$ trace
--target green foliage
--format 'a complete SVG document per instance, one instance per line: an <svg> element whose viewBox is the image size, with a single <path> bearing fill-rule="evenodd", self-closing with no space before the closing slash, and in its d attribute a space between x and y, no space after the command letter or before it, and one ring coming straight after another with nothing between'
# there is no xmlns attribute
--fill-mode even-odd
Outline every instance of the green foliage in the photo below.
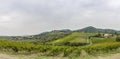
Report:
<svg viewBox="0 0 120 59"><path fill-rule="evenodd" d="M3 40L1 38L0 43L0 50L11 51L15 52L16 53L41 53L41 55L51 56L55 56L63 54L61 55L63 56L81 56L83 52L82 53L83 49L86 53L91 54L107 53L111 51L116 50L120 48L120 42L116 42L115 37L109 38L91 38L91 42L94 44L87 44L88 35L89 36L91 36L97 34L95 33L87 33L76 32L72 33L72 34L62 38L58 39L57 39L53 41L47 42L50 44L36 44L29 42L26 41L26 42L17 41ZM53 45L54 44L56 45Z"/></svg>
<svg viewBox="0 0 120 59"><path fill-rule="evenodd" d="M91 45L92 46L87 46L83 48L83 49L89 53L90 54L94 54L103 52L102 53L104 52L107 53L113 50L120 48L120 43L118 42L106 42L104 43L100 44L102 43Z"/></svg>
<svg viewBox="0 0 120 59"><path fill-rule="evenodd" d="M76 32L82 32L91 33L95 33L99 32L104 33L111 33L115 34L116 33L120 33L119 31L111 29L101 29L90 26L79 30L76 30Z"/></svg>
<svg viewBox="0 0 120 59"><path fill-rule="evenodd" d="M116 37L116 41L119 42L120 42L120 37Z"/></svg>
<svg viewBox="0 0 120 59"><path fill-rule="evenodd" d="M101 44L105 42L115 42L115 37L111 37L113 38L91 38L91 40L93 44L97 43L101 43Z"/></svg>
<svg viewBox="0 0 120 59"><path fill-rule="evenodd" d="M101 44L101 43L89 45L87 46L77 46L79 47L71 46L73 47L67 46L58 46L44 45L38 45L30 43L21 42L17 42L5 40L0 40L0 49L3 50L1 49L11 50L17 53L19 53L23 51L26 51L23 53L33 53L31 52L38 53L42 53L43 55L52 56L56 56L62 54L64 55L62 56L71 56L69 55L80 56L81 55L81 51L84 50L87 52L85 53L91 54L102 53L106 53L113 50L120 48L120 43L118 42L105 42Z"/></svg>
<svg viewBox="0 0 120 59"><path fill-rule="evenodd" d="M55 40L50 42L50 44L57 45L61 45L74 46L82 46L87 44L87 42L88 36L93 35L95 35L95 33L87 33L77 32L73 32L72 34L62 38Z"/></svg>
<svg viewBox="0 0 120 59"><path fill-rule="evenodd" d="M67 29L64 30L56 30L49 32L45 32L37 35L25 36L19 36L11 37L10 39L17 41L27 41L30 40L28 41L32 40L30 41L36 44L41 43L45 44L46 43L57 39L62 38L71 34L73 32Z"/></svg>

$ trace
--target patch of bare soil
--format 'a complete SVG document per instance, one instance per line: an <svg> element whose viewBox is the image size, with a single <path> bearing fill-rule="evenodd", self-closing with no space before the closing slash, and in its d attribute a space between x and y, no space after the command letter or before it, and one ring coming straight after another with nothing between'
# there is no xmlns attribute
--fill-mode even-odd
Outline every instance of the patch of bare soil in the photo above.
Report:
<svg viewBox="0 0 120 59"><path fill-rule="evenodd" d="M18 59L14 56L12 56L5 54L0 54L0 59Z"/></svg>
<svg viewBox="0 0 120 59"><path fill-rule="evenodd" d="M115 54L105 57L100 57L94 59L120 59L120 54Z"/></svg>

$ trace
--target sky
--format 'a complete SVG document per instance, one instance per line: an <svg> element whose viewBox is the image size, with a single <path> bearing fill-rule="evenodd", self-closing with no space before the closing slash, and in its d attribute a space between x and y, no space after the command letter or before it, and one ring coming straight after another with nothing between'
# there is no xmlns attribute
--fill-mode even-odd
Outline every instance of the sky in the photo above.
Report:
<svg viewBox="0 0 120 59"><path fill-rule="evenodd" d="M10 36L31 35L41 33L47 31L63 29L69 29L74 30L83 28L89 26L93 26L99 28L106 28L120 30L120 0L0 0L0 35L3 36L7 35Z"/></svg>

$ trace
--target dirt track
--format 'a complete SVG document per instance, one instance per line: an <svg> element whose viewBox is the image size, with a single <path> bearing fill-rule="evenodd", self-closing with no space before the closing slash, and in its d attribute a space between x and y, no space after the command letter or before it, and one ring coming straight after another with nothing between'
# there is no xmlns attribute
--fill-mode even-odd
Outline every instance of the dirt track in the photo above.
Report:
<svg viewBox="0 0 120 59"><path fill-rule="evenodd" d="M18 59L16 57L4 54L0 54L0 59Z"/></svg>
<svg viewBox="0 0 120 59"><path fill-rule="evenodd" d="M114 55L103 57L99 57L94 59L120 59L120 54L112 54ZM13 55L1 54L0 55L0 59L18 59L20 58L14 55L13 57ZM24 58L23 57L23 59L24 59ZM26 58L25 57L25 59L26 59Z"/></svg>
<svg viewBox="0 0 120 59"><path fill-rule="evenodd" d="M113 55L105 57L99 57L95 59L120 59L120 54L113 54Z"/></svg>

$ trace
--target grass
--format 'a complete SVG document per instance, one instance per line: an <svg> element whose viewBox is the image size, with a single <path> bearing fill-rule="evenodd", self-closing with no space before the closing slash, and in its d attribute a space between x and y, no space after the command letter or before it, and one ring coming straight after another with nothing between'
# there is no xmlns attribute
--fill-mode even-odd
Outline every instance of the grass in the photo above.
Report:
<svg viewBox="0 0 120 59"><path fill-rule="evenodd" d="M101 43L108 42L115 42L115 37L111 37L113 38L93 38L91 39L93 44Z"/></svg>
<svg viewBox="0 0 120 59"><path fill-rule="evenodd" d="M54 44L61 44L65 42L76 43L87 43L87 40L88 36L93 35L95 35L95 33L83 33L79 32L75 32L70 35L63 38L58 39L51 42L49 43Z"/></svg>

